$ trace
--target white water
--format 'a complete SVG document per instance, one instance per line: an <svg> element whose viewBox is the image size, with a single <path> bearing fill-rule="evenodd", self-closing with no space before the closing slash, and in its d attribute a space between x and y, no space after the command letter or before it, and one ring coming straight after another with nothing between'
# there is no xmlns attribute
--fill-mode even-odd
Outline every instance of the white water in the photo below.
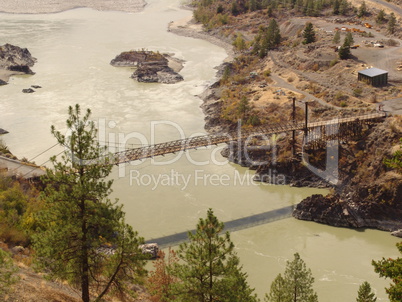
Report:
<svg viewBox="0 0 402 302"><path fill-rule="evenodd" d="M215 69L226 57L224 50L205 41L177 36L166 31L168 22L188 16L191 12L178 9L179 1L152 0L143 12L132 14L116 12L99 12L88 9L78 9L56 14L42 15L16 15L0 14L0 45L7 43L27 47L38 61L34 68L35 76L12 77L9 85L0 87L0 127L11 132L3 138L16 156L31 159L56 143L50 132L50 125L63 130L68 106L79 102L83 108L90 108L101 129L101 140L117 143L139 144L138 136L150 143L152 138L158 142L181 138L177 128L182 129L187 136L203 132L203 115L200 107L201 101L196 95L215 79ZM220 220L225 221L260 213L298 203L302 198L323 190L282 186L255 185L250 182L240 183L248 172L243 168L227 163L219 154L221 147L191 151L177 158L173 155L115 169L112 176L115 180L113 196L119 198L127 214L127 221L147 239L168 235L194 228L199 217L204 217L207 209L211 207ZM383 288L389 283L377 277L371 266L371 259L396 256L395 243L399 241L387 233L371 230L361 231L334 228L314 223L299 221L291 218L231 233L251 284L262 298L277 274L283 271L287 259L292 258L295 252L299 252L316 278L315 287L321 301L354 301L359 284L367 280L378 293L379 301L387 301ZM172 53L186 61L182 74L186 81L174 85L140 84L130 79L131 70L115 68L109 65L110 60L123 51L142 48ZM62 150L54 148L34 159L40 165L52 155ZM42 85L34 94L23 94L21 90L32 85ZM153 189L159 176L166 180ZM154 126L154 136L152 130L152 121L166 121ZM187 187L181 177L189 180Z"/></svg>

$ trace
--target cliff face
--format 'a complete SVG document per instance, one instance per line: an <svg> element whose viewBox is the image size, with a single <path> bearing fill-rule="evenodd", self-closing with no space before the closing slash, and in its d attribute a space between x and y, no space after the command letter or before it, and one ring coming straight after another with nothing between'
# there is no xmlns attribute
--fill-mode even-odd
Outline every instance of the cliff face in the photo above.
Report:
<svg viewBox="0 0 402 302"><path fill-rule="evenodd" d="M19 73L28 74L35 74L30 68L35 64L36 60L31 54L28 49L22 48L10 44L6 44L0 47L0 70L6 70L11 71L7 74ZM1 83L5 84L6 81L2 81Z"/></svg>
<svg viewBox="0 0 402 302"><path fill-rule="evenodd" d="M390 157L400 147L399 140L402 136L402 118L390 118L370 130L368 135L363 139L342 147L340 161L341 184L335 187L332 193L327 196L315 195L307 198L298 204L293 214L297 219L310 220L335 226L361 228L374 228L389 231L395 231L402 228L402 175L387 167L383 162L384 158Z"/></svg>
<svg viewBox="0 0 402 302"><path fill-rule="evenodd" d="M301 201L294 211L293 216L298 219L313 221L339 227L364 228L372 228L393 232L402 229L402 175L384 164L384 158L390 158L401 146L400 139L402 135L402 117L390 117L383 122L371 126L363 130L361 135L346 141L341 141L339 147L339 160L338 164L339 182L336 186L329 183L312 172L301 162L300 145L296 156L292 158L290 143L291 135L284 136L276 142L276 153L273 158L273 148L261 148L262 144L270 143L261 141L255 146L250 145L245 146L240 142L233 142L221 153L231 161L256 170L255 180L277 184L283 184L300 187L330 188L331 193L326 196L320 195L313 195ZM209 99L204 102L204 113L214 112L206 118L208 129L221 129L225 130L229 128L216 113L219 100L213 93L209 92ZM311 165L325 170L326 149L307 150L307 156ZM395 235L402 236L401 232Z"/></svg>

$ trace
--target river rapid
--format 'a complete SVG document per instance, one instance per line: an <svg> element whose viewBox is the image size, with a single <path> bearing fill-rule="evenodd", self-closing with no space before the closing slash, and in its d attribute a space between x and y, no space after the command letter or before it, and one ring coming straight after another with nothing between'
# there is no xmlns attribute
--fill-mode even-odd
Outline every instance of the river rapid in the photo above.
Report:
<svg viewBox="0 0 402 302"><path fill-rule="evenodd" d="M64 151L59 147L53 147L56 142L49 132L52 125L64 132L68 106L79 103L83 109L90 108L99 129L99 140L113 151L119 151L144 144L167 141L204 133L204 121L199 94L216 79L216 67L227 57L224 50L206 41L177 36L167 31L168 22L188 17L192 12L180 9L180 1L150 0L144 11L137 13L101 12L85 8L75 9L60 13L36 15L0 14L0 45L7 43L27 48L38 61L33 68L34 76L12 76L8 85L0 87L0 126L11 133L1 137L16 156L32 159L38 164L45 164L50 156ZM220 154L221 145L115 167L111 176L115 179L113 197L123 204L127 221L147 240L194 229L200 217L205 217L208 208L212 208L221 221L228 221L294 205L311 194L325 193L325 190L259 184L252 181L252 172L227 162ZM371 260L397 256L396 244L398 240L387 233L374 230L357 230L343 229L287 218L256 226L250 226L231 233L232 238L251 285L262 299L277 274L283 272L287 261L298 251L311 270L316 280L314 286L321 301L354 301L360 284L367 279L377 293L379 301L387 301L384 289L388 282L379 278L371 266ZM185 81L172 85L135 83L130 77L132 70L128 68L116 68L109 65L110 60L123 51L142 48L156 51L174 53L176 57L185 61L182 73ZM41 85L34 94L24 94L20 91L33 85ZM273 173L272 177L282 181L283 176Z"/></svg>

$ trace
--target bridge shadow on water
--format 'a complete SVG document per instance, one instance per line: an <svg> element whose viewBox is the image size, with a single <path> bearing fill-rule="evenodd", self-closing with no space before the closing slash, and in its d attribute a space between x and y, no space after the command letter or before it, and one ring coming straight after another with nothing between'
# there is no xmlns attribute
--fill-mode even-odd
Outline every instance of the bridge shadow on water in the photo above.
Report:
<svg viewBox="0 0 402 302"><path fill-rule="evenodd" d="M288 206L279 209L273 210L266 212L245 217L225 222L225 227L224 231L229 231L231 232L245 229L260 225L266 224L272 222L284 219L291 217L295 206ZM157 243L161 249L166 248L171 246L175 246L188 239L188 231L174 234L149 240L145 243ZM191 230L190 232L195 233L195 230Z"/></svg>

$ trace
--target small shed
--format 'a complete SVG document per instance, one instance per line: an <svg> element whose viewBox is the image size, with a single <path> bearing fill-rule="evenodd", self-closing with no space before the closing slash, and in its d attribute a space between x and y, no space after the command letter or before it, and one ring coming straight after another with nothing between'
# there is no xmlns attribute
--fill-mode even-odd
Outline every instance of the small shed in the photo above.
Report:
<svg viewBox="0 0 402 302"><path fill-rule="evenodd" d="M388 81L388 71L383 70L378 68L370 68L358 72L358 80L366 83L373 86L383 86L387 85Z"/></svg>

